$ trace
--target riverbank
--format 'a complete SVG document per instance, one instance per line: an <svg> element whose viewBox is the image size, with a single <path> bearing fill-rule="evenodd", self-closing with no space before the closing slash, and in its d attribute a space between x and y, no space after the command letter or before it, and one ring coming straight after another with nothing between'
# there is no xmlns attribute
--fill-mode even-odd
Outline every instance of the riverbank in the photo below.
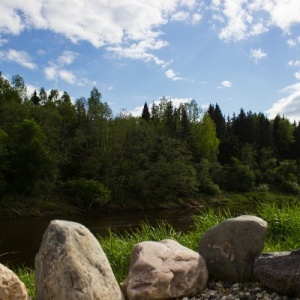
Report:
<svg viewBox="0 0 300 300"><path fill-rule="evenodd" d="M227 209L223 210L215 210L209 208L199 215L193 217L193 226L190 231L184 232L176 230L169 224L165 222L161 222L155 226L151 226L145 222L141 224L140 229L133 231L128 231L121 235L117 234L111 230L108 237L99 237L99 241L108 258L118 282L122 282L128 274L131 251L134 245L142 241L150 240L157 241L169 238L176 240L181 244L197 252L200 237L210 228L215 225L228 218L236 216ZM273 202L257 204L255 215L259 216L268 222L268 234L263 252L286 251L296 249L299 245L300 219L300 205L281 199L281 203ZM34 271L27 268L19 268L16 272L22 281L24 282L30 293L32 298L34 294ZM282 294L278 299L285 299ZM205 292L210 293L211 289ZM227 288L223 286L219 289ZM264 294L268 292L262 290ZM268 291L269 295L273 293Z"/></svg>
<svg viewBox="0 0 300 300"><path fill-rule="evenodd" d="M226 193L213 196L205 194L199 194L196 198L183 199L179 199L172 201L162 203L158 201L143 203L131 201L110 202L102 206L85 209L71 205L60 198L25 198L3 199L0 203L0 218L36 217L45 216L54 216L67 215L105 213L112 213L136 211L146 211L157 210L198 208L210 206L220 208L228 208L233 211L238 211L251 209L259 203L265 203L274 202L279 203L283 202L296 203L299 201L299 196L270 192L253 192L244 194L230 193Z"/></svg>

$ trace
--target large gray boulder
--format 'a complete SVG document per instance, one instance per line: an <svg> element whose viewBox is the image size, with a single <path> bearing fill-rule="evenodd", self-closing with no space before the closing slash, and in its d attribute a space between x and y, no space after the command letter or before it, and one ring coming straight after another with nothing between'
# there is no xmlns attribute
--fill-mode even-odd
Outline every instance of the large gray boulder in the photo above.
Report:
<svg viewBox="0 0 300 300"><path fill-rule="evenodd" d="M102 249L99 243L87 228L79 223L56 220L51 222L43 236L43 240L38 253L35 259L35 274L36 300L74 300L78 299L91 300L120 300L124 298L107 258Z"/></svg>
<svg viewBox="0 0 300 300"><path fill-rule="evenodd" d="M213 227L206 232L201 238L199 244L199 253L202 255L206 262L210 278L216 278L236 282L251 281L253 278L253 267L254 259L261 254L264 247L264 243L267 229L267 223L260 218L254 216L244 215L236 218L228 219Z"/></svg>
<svg viewBox="0 0 300 300"><path fill-rule="evenodd" d="M29 298L26 288L23 282L21 282L15 273L5 266L1 264L0 265L0 299L3 300L28 300Z"/></svg>
<svg viewBox="0 0 300 300"><path fill-rule="evenodd" d="M293 297L300 297L300 249L290 252L279 252L262 254L255 260L254 265L254 275L256 280L266 287L271 289L282 295L287 295Z"/></svg>
<svg viewBox="0 0 300 300"><path fill-rule="evenodd" d="M125 281L121 284L125 296L131 300L152 300L156 299L163 300L195 295L206 287L208 276L206 265L204 260L198 253L187 248L181 245L176 241L167 239L159 242L147 241L135 245L132 251L129 274Z"/></svg>

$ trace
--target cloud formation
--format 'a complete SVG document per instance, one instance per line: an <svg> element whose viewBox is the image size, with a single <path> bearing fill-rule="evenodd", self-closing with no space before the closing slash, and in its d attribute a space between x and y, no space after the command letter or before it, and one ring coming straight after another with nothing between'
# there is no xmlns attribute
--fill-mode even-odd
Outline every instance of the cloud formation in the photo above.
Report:
<svg viewBox="0 0 300 300"><path fill-rule="evenodd" d="M230 81L226 80L227 81L224 81L221 83L223 87L229 88L233 85L232 84Z"/></svg>
<svg viewBox="0 0 300 300"><path fill-rule="evenodd" d="M266 111L267 115L271 118L276 118L274 117L278 114L284 116L291 120L292 122L295 120L299 122L300 120L300 83L298 83L285 87L282 92L284 92L288 94L288 96L280 99L276 102L274 103L270 109Z"/></svg>
<svg viewBox="0 0 300 300"><path fill-rule="evenodd" d="M6 51L0 51L0 60L5 61L9 61L14 62L28 69L36 69L37 67L35 63L33 63L31 58L27 52L23 51L19 51L12 49L10 49Z"/></svg>
<svg viewBox="0 0 300 300"><path fill-rule="evenodd" d="M70 51L64 51L61 56L59 56L57 60L53 62L53 61L49 62L49 66L45 67L44 70L45 75L48 80L57 80L59 79L64 81L71 85L74 84L79 84L79 82L76 77L74 73L72 71L65 69L65 67L72 64L78 55L77 53Z"/></svg>
<svg viewBox="0 0 300 300"><path fill-rule="evenodd" d="M267 55L262 49L258 48L259 49L251 49L250 52L250 58L253 58L255 63L257 63L262 59L267 57Z"/></svg>
<svg viewBox="0 0 300 300"><path fill-rule="evenodd" d="M1 19L0 20L0 34L10 34L17 35L26 30L48 30L61 35L76 43L83 41L87 41L97 48L106 46L109 52L114 52L121 57L136 59L140 59L146 61L153 61L157 64L165 63L150 52L159 49L167 45L166 41L161 40L162 30L161 32L160 27L168 23L169 20L195 23L201 20L200 5L197 0L172 0L164 1L158 0L150 1L128 0L109 1L101 0L97 1L87 0L68 1L58 0L29 0L25 2L17 0L4 0L0 2ZM6 40L2 39L2 44Z"/></svg>
<svg viewBox="0 0 300 300"><path fill-rule="evenodd" d="M300 2L297 0L287 0L283 1L279 0L252 0L254 1L237 0L233 1L229 0L212 0L210 8L214 13L214 19L219 21L221 28L219 34L220 39L228 41L233 40L238 41L262 34L274 27L280 28L284 33L289 33L292 26L300 24Z"/></svg>
<svg viewBox="0 0 300 300"><path fill-rule="evenodd" d="M168 69L165 73L167 78L171 79L173 81L184 80L184 78L178 76L173 69Z"/></svg>

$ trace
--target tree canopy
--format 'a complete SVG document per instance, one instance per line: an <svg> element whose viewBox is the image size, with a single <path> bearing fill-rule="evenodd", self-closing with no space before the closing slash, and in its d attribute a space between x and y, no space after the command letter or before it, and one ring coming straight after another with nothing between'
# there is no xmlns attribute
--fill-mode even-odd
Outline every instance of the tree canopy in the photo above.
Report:
<svg viewBox="0 0 300 300"><path fill-rule="evenodd" d="M87 98L82 97L73 101L66 91L61 95L56 89L51 89L48 95L44 87L27 96L25 83L21 75L15 75L10 83L4 78L0 76L0 200L3 201L12 196L30 197L55 195L61 197L75 205L85 208L103 205L108 202L119 203L134 201L141 203L162 203L175 200L183 200L205 193L215 194L228 191L241 192L271 188L279 189L285 192L299 193L300 137L300 124L292 123L284 117L278 115L272 121L262 113L245 112L242 108L237 115L229 116L225 119L218 104L211 104L206 111L202 111L195 100L175 106L171 99L163 98L158 102L153 102L150 108L146 102L140 116L135 117L125 111L115 116L107 102L103 101L101 92L95 86Z"/></svg>

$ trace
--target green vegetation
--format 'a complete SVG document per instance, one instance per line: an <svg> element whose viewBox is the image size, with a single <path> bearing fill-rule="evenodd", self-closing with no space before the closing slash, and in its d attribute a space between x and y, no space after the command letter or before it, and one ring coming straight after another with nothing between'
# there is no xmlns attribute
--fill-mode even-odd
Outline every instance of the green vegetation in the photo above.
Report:
<svg viewBox="0 0 300 300"><path fill-rule="evenodd" d="M20 75L14 75L11 83L0 75L0 199L1 215L5 216L9 211L17 214L19 209L29 207L33 213L36 207L39 214L49 213L60 205L74 207L81 211L104 209L148 208L167 207L171 205L188 205L189 201L206 197L202 195L220 196L229 193L244 193L263 192L282 193L298 196L300 192L300 124L292 123L287 119L278 115L271 121L262 113L245 112L242 108L239 113L225 119L219 106L211 104L206 111L202 111L195 100L174 107L171 99L162 98L159 102L153 102L150 108L146 102L141 117L134 117L124 110L115 116L106 102L102 101L102 96L96 87L92 89L88 98L82 97L72 102L67 92L61 94L54 89L47 93L43 87L31 95L27 95L25 82Z"/></svg>
<svg viewBox="0 0 300 300"><path fill-rule="evenodd" d="M132 232L128 232L121 236L110 231L109 237L99 237L99 241L110 262L118 282L122 282L126 277L128 272L131 250L136 243L149 240L153 241L157 241L169 238L173 239L192 250L197 251L200 237L210 228L216 225L226 219L236 216L227 209L221 210L216 210L209 208L203 213L194 217L194 226L187 232L179 232L173 229L171 225L162 222L153 227L146 223L141 224L140 230ZM268 229L264 252L285 251L290 251L298 248L300 244L299 229L300 231L300 205L296 204L278 203L266 203L258 204L257 211L255 215L259 216L268 222Z"/></svg>
<svg viewBox="0 0 300 300"><path fill-rule="evenodd" d="M20 267L14 270L14 271L19 278L25 285L27 289L29 296L33 299L35 299L35 291L34 274L34 270L24 267Z"/></svg>

